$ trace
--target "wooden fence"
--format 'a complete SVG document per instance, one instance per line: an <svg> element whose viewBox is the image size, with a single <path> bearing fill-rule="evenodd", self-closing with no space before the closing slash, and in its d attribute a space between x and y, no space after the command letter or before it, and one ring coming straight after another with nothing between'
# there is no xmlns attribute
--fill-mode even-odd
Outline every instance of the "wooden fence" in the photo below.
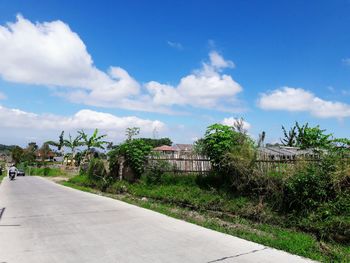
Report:
<svg viewBox="0 0 350 263"><path fill-rule="evenodd" d="M180 173L201 173L205 174L210 172L212 167L209 158L202 156L185 156L181 157L167 156L151 156L148 160L148 166L149 166L158 162L165 162L169 165L164 165L163 171L169 172ZM256 168L262 173L267 175L268 174L282 175L289 172L295 168L299 165L304 165L310 163L318 162L321 159L315 158L297 158L295 159L287 159L273 160L263 159L257 160L255 164Z"/></svg>
<svg viewBox="0 0 350 263"><path fill-rule="evenodd" d="M148 164L151 165L158 162L164 162L168 163L163 170L166 172L183 173L208 173L211 169L211 164L209 159L203 156L195 155L179 157L167 156L160 155L162 156L151 156L148 160Z"/></svg>

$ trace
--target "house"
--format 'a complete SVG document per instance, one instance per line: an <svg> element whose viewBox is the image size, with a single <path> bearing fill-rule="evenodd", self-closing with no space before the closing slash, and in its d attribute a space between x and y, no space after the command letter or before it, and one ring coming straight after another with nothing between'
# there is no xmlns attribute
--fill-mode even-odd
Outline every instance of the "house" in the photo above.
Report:
<svg viewBox="0 0 350 263"><path fill-rule="evenodd" d="M45 154L45 161L53 161L55 156L56 156L54 152L50 151L46 153ZM39 150L35 152L36 160L37 161L42 161L43 157L43 155L42 151Z"/></svg>
<svg viewBox="0 0 350 263"><path fill-rule="evenodd" d="M177 152L177 151L174 147L166 145L161 145L163 146L156 147L152 150L156 152L157 152L163 156L171 157L175 157L175 156Z"/></svg>
<svg viewBox="0 0 350 263"><path fill-rule="evenodd" d="M297 147L292 147L277 145L261 147L258 148L258 159L265 160L294 160L299 157L306 157L304 156L312 157L316 157L316 155L313 149L301 149Z"/></svg>
<svg viewBox="0 0 350 263"><path fill-rule="evenodd" d="M192 144L175 144L174 147L175 148L177 152L179 157L184 156L192 155L193 153L193 148L194 148Z"/></svg>

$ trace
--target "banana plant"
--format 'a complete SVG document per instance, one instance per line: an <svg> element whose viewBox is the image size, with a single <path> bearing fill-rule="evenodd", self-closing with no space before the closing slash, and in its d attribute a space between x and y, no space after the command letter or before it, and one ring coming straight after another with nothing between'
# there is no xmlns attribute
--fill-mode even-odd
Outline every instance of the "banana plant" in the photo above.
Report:
<svg viewBox="0 0 350 263"><path fill-rule="evenodd" d="M80 146L84 145L84 143L80 140L82 139L81 135L76 136L74 139L73 139L71 135L69 133L69 137L68 141L66 138L64 141L64 146L70 149L71 153L71 160L72 160L71 164L73 164L73 161L75 157L76 153L76 149Z"/></svg>
<svg viewBox="0 0 350 263"><path fill-rule="evenodd" d="M59 140L57 141L47 141L46 144L48 144L48 145L56 147L59 152L61 152L62 156L64 155L64 148L65 144L64 135L64 131L62 131L59 137Z"/></svg>
<svg viewBox="0 0 350 263"><path fill-rule="evenodd" d="M91 150L94 149L105 149L104 145L109 144L109 142L103 140L101 140L107 136L108 135L98 135L98 129L95 129L93 134L89 137L84 131L85 130L78 131L78 133L81 137L82 143L82 145L86 146L87 148L86 156L91 153Z"/></svg>

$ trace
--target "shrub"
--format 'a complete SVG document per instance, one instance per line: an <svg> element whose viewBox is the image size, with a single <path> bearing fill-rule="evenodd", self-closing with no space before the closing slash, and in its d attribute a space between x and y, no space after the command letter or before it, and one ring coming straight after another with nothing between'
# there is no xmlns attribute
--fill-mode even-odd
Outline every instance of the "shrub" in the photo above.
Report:
<svg viewBox="0 0 350 263"><path fill-rule="evenodd" d="M151 184L157 184L161 182L162 177L165 173L165 172L169 170L170 166L169 162L168 162L164 160L158 160L157 159L153 160L148 164L146 169L142 176L142 178L146 183Z"/></svg>
<svg viewBox="0 0 350 263"><path fill-rule="evenodd" d="M141 178L140 177L144 171L145 163L146 165L147 158L151 151L152 147L144 142L143 140L139 139L130 139L119 145L109 153L110 168L113 173L117 173L119 168L118 157L125 157L125 166L130 166L136 175L137 178Z"/></svg>
<svg viewBox="0 0 350 263"><path fill-rule="evenodd" d="M112 179L108 174L105 167L104 163L101 159L95 158L94 158L90 160L89 165L87 171L87 177L89 181L94 183L100 190L104 191L108 186L111 183Z"/></svg>

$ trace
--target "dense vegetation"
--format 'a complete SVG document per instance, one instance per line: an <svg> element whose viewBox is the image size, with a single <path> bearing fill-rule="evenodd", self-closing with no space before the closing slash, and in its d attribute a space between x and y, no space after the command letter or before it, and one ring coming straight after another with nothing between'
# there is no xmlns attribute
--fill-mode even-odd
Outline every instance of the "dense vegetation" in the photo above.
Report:
<svg viewBox="0 0 350 263"><path fill-rule="evenodd" d="M98 135L97 131L90 137L81 131L76 139L76 145L85 146L87 150L71 155L80 157L82 162L80 175L70 179L67 184L94 189L116 195L139 198L148 198L150 202L171 209L182 209L199 213L211 222L191 218L194 222L295 253L323 261L348 261L350 238L350 175L349 140L344 138L335 138L319 127L311 127L307 124L301 125L297 123L288 131L283 127L284 137L281 142L285 145L314 150L318 159L311 161L302 158L292 165L285 164L282 173L272 169L268 171L260 169L258 162L258 147L262 145L266 133L261 134L258 142L254 142L243 128L243 120L239 120L233 127L217 124L209 126L203 138L196 142L196 151L209 157L212 163L212 172L208 175L192 175L182 176L165 173L167 162L161 161L146 166L152 147L172 142L167 138L156 139L135 138L139 133L139 128L129 128L126 132L126 140L118 145L113 145L103 141L104 135ZM91 155L92 149L102 149L109 144L108 162L96 154ZM128 169L133 175L132 180L127 181L119 175L122 169ZM63 146L74 141L71 137L65 144L62 136ZM70 152L76 152L74 146Z"/></svg>

